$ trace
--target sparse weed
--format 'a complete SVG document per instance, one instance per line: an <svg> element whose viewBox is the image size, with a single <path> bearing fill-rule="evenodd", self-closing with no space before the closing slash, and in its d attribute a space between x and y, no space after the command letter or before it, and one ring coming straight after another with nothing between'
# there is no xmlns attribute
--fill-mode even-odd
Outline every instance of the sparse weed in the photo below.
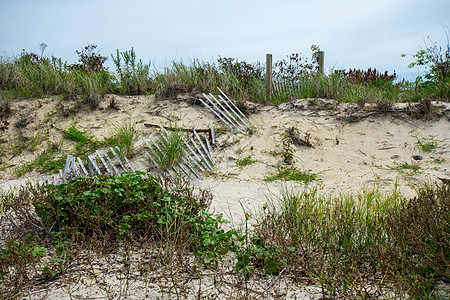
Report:
<svg viewBox="0 0 450 300"><path fill-rule="evenodd" d="M265 178L264 181L268 182L272 182L276 180L289 181L297 181L301 182L308 183L312 181L317 180L318 176L317 174L304 171L292 166L288 166L290 167L281 167L277 168L277 172Z"/></svg>
<svg viewBox="0 0 450 300"><path fill-rule="evenodd" d="M288 134L284 133L281 134L282 140L281 144L282 143L281 147L282 147L280 155L282 156L283 160L283 162L287 165L292 165L294 162L294 157L295 149L292 145L292 141L289 136Z"/></svg>
<svg viewBox="0 0 450 300"><path fill-rule="evenodd" d="M447 160L444 158L439 157L437 158L432 158L432 162L436 164L442 164Z"/></svg>
<svg viewBox="0 0 450 300"><path fill-rule="evenodd" d="M417 129L415 129L409 132L412 137L416 138L416 148L422 151L423 152L429 153L434 151L435 150L439 147L440 147L439 143L435 138L434 136L430 136L426 137L422 136L421 134L417 132Z"/></svg>
<svg viewBox="0 0 450 300"><path fill-rule="evenodd" d="M236 154L242 154L244 152L245 148L246 147L241 147L237 149L236 149L235 153L236 151Z"/></svg>
<svg viewBox="0 0 450 300"><path fill-rule="evenodd" d="M288 181L298 181L306 183L313 181L318 179L318 175L314 173L303 171L293 165L294 163L294 157L295 149L291 138L289 134L285 132L281 134L281 145L277 145L277 147L281 147L280 151L273 150L268 153L274 156L281 156L283 159L283 165L278 167L276 172L266 177L263 181L270 182L277 180ZM306 142L304 140L305 145L310 146L310 136L308 132L305 136Z"/></svg>
<svg viewBox="0 0 450 300"><path fill-rule="evenodd" d="M389 168L393 170L397 170L399 173L412 176L412 175L416 174L420 174L424 172L421 169L421 165L418 163L413 163L411 164L405 161L403 162L398 162L394 161L395 166L394 167L390 166L386 166Z"/></svg>
<svg viewBox="0 0 450 300"><path fill-rule="evenodd" d="M17 176L21 176L33 170L36 170L42 173L51 173L63 168L66 160L66 155L70 153L76 156L83 156L87 153L97 149L103 144L96 142L94 136L85 131L79 131L73 124L72 126L62 131L63 137L68 140L75 142L75 147L71 150L61 150L59 145L55 143L47 142L47 149L43 150L34 160L26 162L15 167L13 172ZM33 146L33 143L32 143L27 146Z"/></svg>
<svg viewBox="0 0 450 300"><path fill-rule="evenodd" d="M221 142L220 146L218 147L223 148L224 148L232 146L238 144L242 138L242 136L234 138L233 140L229 141L229 137L227 136L225 140Z"/></svg>
<svg viewBox="0 0 450 300"><path fill-rule="evenodd" d="M65 163L65 158L60 151L58 144L50 143L47 144L47 149L43 151L33 160L22 164L16 167L13 172L16 176L20 177L33 170L36 170L42 173L51 173L63 168Z"/></svg>
<svg viewBox="0 0 450 300"><path fill-rule="evenodd" d="M279 150L273 150L269 151L269 154L275 157L280 155L283 159L283 163L286 165L292 165L294 162L294 158L295 148L293 147L291 138L290 138L288 133L283 133L279 136L281 136L281 144L277 144L275 148L282 148Z"/></svg>
<svg viewBox="0 0 450 300"><path fill-rule="evenodd" d="M255 163L259 161L258 160L254 160L251 155L249 155L244 158L236 160L236 165L241 168L245 166L247 166Z"/></svg>

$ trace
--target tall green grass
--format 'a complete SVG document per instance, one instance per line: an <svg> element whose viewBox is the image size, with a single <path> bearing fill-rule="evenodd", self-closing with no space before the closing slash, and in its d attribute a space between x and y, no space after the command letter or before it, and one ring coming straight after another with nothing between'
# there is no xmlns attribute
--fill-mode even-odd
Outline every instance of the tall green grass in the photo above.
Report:
<svg viewBox="0 0 450 300"><path fill-rule="evenodd" d="M432 298L437 295L439 282L448 282L450 278L448 270L450 256L450 186L433 187L429 185L419 191L418 196L409 200L403 199L396 190L388 194L383 194L377 189L367 189L355 195L343 194L338 197L321 196L315 189L298 193L290 192L284 194L277 205L266 209L255 228L254 234L257 238L257 246L268 250L267 255L275 264L279 270L285 268L298 278L310 278L322 285L324 296L335 298L388 298L394 295L406 298L422 299L426 297Z"/></svg>
<svg viewBox="0 0 450 300"><path fill-rule="evenodd" d="M111 56L116 68L116 76L114 79L114 83L116 88L121 94L134 95L144 94L153 88L152 85L152 80L150 76L150 63L148 64L143 63L142 60L136 61L136 54L133 48L130 49L132 50L120 52L117 48L116 54Z"/></svg>
<svg viewBox="0 0 450 300"><path fill-rule="evenodd" d="M407 82L400 84L389 83L376 85L372 84L353 83L350 79L343 76L338 72L332 72L331 74L325 75L321 75L317 73L311 73L303 76L297 79L293 82L284 78L279 78L273 96L269 101L275 103L281 103L291 98L320 98L333 99L344 102L365 104L366 103L377 103L382 104L385 102L393 103L410 101L415 102L424 98L438 98L449 97L444 95L439 94L437 89L433 90L420 88L417 84Z"/></svg>
<svg viewBox="0 0 450 300"><path fill-rule="evenodd" d="M180 163L183 156L183 151L185 148L185 142L186 136L185 132L179 130L175 130L167 133L162 133L157 137L156 137L154 146L152 150L155 155L156 162L161 169L170 169Z"/></svg>
<svg viewBox="0 0 450 300"><path fill-rule="evenodd" d="M286 74L275 68L273 75L283 88L277 90L272 97L267 98L265 69L259 64L252 64L230 58L219 58L215 63L201 61L196 59L189 62L175 61L162 70L150 70L150 64L138 59L132 47L130 51L118 51L111 57L115 66L115 72L106 70L102 65L86 66L80 64L70 65L58 58L39 57L32 53L23 53L14 59L1 57L0 62L0 91L11 92L17 97L28 98L42 97L50 95L60 95L71 98L79 96L94 108L98 105L101 96L107 93L113 93L130 95L155 94L161 97L172 97L180 93L217 92L215 87L219 87L234 99L258 102L280 103L292 98L328 98L347 102L368 103L380 102L382 104L397 102L417 101L425 98L448 99L450 94L450 81L447 77L437 82L423 81L420 77L414 82L394 83L392 79L371 79L367 81L356 80L342 70L333 71L325 75L321 75L313 68L305 70L303 65L292 66L297 74ZM89 52L92 57L98 59L102 57L97 54ZM83 59L81 63L87 63L91 61Z"/></svg>
<svg viewBox="0 0 450 300"><path fill-rule="evenodd" d="M114 128L110 134L110 136L105 139L104 144L119 146L121 153L121 155L130 158L133 154L133 148L136 141L140 133L136 129L136 125L133 121L128 121L120 126L113 124Z"/></svg>

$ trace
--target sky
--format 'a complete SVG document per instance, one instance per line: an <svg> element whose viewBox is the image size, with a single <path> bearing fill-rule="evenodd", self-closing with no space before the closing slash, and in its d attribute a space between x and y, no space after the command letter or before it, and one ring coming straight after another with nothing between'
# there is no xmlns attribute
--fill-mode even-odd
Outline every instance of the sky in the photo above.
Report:
<svg viewBox="0 0 450 300"><path fill-rule="evenodd" d="M195 59L214 63L219 57L229 57L250 63L265 62L265 55L271 52L274 61L285 59L288 54L300 52L307 57L311 56L310 45L317 44L325 53L325 70L356 68L360 69L375 68L380 71L396 71L400 78L411 80L423 72L423 68L408 69L408 64L415 60L412 55L430 43L429 39L445 47L448 43L445 28L450 27L450 0L313 0L238 1L192 0L165 0L161 1L127 0L0 0L0 56L5 57L15 57L23 50L40 54L39 44L44 43L48 45L43 55L60 57L69 63L76 63L79 57L74 52L89 44L96 44L101 55L109 57L107 64L113 71L111 56L118 49L122 51L134 49L138 59L151 63L153 67L162 68L174 60L188 63Z"/></svg>

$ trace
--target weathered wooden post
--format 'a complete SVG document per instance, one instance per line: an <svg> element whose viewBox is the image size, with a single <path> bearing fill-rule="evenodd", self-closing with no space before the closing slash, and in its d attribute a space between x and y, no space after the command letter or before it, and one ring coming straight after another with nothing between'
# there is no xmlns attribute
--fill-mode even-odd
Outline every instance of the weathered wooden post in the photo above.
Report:
<svg viewBox="0 0 450 300"><path fill-rule="evenodd" d="M319 56L319 73L320 75L324 75L324 51L320 51L318 52Z"/></svg>
<svg viewBox="0 0 450 300"><path fill-rule="evenodd" d="M272 95L272 54L266 54L266 89L267 93L266 97L267 101Z"/></svg>

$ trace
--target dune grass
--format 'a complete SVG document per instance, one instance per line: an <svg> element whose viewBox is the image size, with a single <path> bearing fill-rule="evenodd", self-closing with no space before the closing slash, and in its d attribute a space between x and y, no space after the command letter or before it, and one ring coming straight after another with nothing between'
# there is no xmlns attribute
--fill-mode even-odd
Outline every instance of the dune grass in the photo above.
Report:
<svg viewBox="0 0 450 300"><path fill-rule="evenodd" d="M105 138L104 144L109 145L113 145L119 147L121 152L121 155L130 158L133 154L133 148L135 143L139 136L139 132L136 128L136 123L132 122L133 121L128 121L119 126L120 125L113 124L113 130L111 131L109 136Z"/></svg>
<svg viewBox="0 0 450 300"><path fill-rule="evenodd" d="M186 135L182 130L173 130L169 132L161 132L155 139L155 145L154 143L152 151L155 155L156 162L161 169L164 170L170 169L180 163L184 155L183 151L186 149L185 143ZM172 128L178 128L175 124Z"/></svg>
<svg viewBox="0 0 450 300"><path fill-rule="evenodd" d="M150 63L145 63L138 59L134 50L118 51L111 57L115 66L115 72L107 70L103 65L106 59L94 51L96 45L89 45L81 52L77 52L80 56L78 64L69 64L56 57L41 57L33 53L22 52L17 58L0 58L0 89L2 97L38 98L53 95L62 95L64 99L80 97L95 110L103 94L112 93L129 95L154 94L160 97L172 97L180 93L215 92L218 86L234 99L277 104L292 98L329 98L347 102L366 103L379 103L381 108L392 102L418 101L425 98L448 99L450 94L450 78L443 77L436 81L426 81L420 78L413 82L394 82L395 74L380 73L374 69L363 70L333 70L323 76L318 73L314 56L318 49L313 49L311 64L304 65L298 58L301 54L288 56L288 60L281 60L275 63L273 72L275 92L271 97L266 97L265 68L259 63L249 63L231 58L219 58L216 63L206 62L195 59L189 62L174 61L162 70L155 68L152 72Z"/></svg>
<svg viewBox="0 0 450 300"><path fill-rule="evenodd" d="M411 200L403 199L396 190L388 194L381 193L377 188L364 190L356 195L344 194L336 198L320 195L315 188L302 192L286 192L275 206L269 206L258 219L258 223L254 229L255 242L252 249L262 248L265 252L251 250L254 264L269 265L275 271L287 270L297 278L305 280L309 278L321 284L324 296L332 298L348 298L352 299L401 297L414 299L439 298L439 285L449 280L448 266L450 257L450 185L438 186L427 185L419 191L417 196Z"/></svg>

